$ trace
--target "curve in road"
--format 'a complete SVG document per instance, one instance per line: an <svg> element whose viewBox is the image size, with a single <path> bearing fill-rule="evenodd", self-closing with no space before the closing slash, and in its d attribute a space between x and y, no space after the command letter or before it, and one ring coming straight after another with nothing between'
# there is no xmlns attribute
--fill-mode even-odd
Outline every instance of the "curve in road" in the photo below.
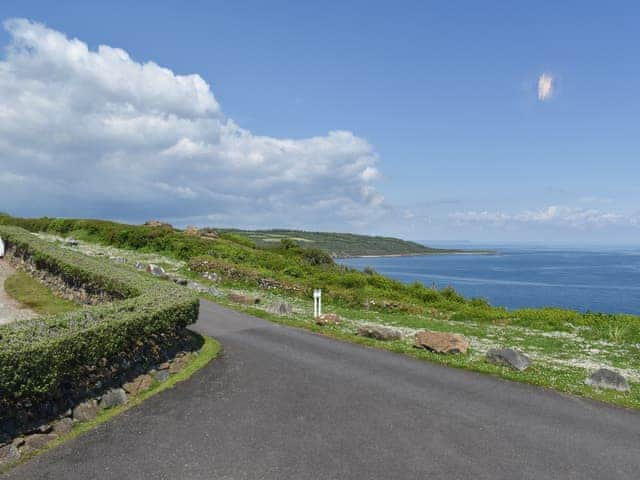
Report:
<svg viewBox="0 0 640 480"><path fill-rule="evenodd" d="M150 399L91 432L10 471L8 479L361 479L467 478L484 479L637 479L640 471L640 414L634 412L466 371L457 370L378 350L329 339L309 332L267 322L204 301L195 331L218 338L224 347L221 356L184 383Z"/></svg>

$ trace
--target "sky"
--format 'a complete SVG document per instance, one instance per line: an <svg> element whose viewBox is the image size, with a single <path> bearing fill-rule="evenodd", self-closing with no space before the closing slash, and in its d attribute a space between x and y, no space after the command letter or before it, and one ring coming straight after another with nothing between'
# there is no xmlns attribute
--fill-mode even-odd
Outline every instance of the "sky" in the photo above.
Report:
<svg viewBox="0 0 640 480"><path fill-rule="evenodd" d="M319 2L113 1L106 2L3 0L0 8L0 210L22 216L98 217L138 223L154 217L183 225L347 231L437 242L515 242L637 244L640 239L640 61L639 2L540 1L533 3L492 1L388 2L354 1Z"/></svg>

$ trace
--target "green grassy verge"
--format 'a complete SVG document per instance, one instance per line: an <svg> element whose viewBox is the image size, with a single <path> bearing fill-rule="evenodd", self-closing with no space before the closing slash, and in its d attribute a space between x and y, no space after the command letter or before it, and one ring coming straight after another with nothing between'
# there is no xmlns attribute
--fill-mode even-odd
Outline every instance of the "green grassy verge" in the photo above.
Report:
<svg viewBox="0 0 640 480"><path fill-rule="evenodd" d="M38 280L23 272L17 272L5 280L4 287L6 292L21 304L41 314L58 314L73 311L82 307L78 304L69 300L63 299L54 295L48 287Z"/></svg>
<svg viewBox="0 0 640 480"><path fill-rule="evenodd" d="M203 337L204 341L198 353L182 370L171 376L164 382L160 383L156 381L150 389L135 396L129 396L128 403L104 410L92 421L76 423L70 432L51 442L42 449L34 450L24 455L18 460L0 467L0 474L4 473L20 464L25 462L40 454L57 447L94 429L99 425L124 412L135 407L151 397L166 390L174 387L179 383L186 380L218 356L222 345L216 340L209 337Z"/></svg>
<svg viewBox="0 0 640 480"><path fill-rule="evenodd" d="M586 398L628 408L640 409L640 383L630 382L631 391L626 393L592 388L584 383L587 373L584 367L563 364L562 360L579 358L581 348L588 350L592 347L589 342L585 345L571 336L545 336L543 331L524 331L518 327L491 326L441 319L435 317L391 314L382 316L375 312L365 312L346 308L332 309L343 317L343 324L338 326L320 326L315 324L310 311L292 316L282 316L271 313L262 308L241 306L228 300L208 298L229 307L273 322L304 329L339 340L410 356L417 359L491 375L509 380L551 389L578 397ZM412 328L461 333L472 340L472 348L467 355L444 355L413 347L411 341L404 340L392 341L380 341L356 335L356 324L361 321L382 324L402 328ZM509 368L488 363L477 347L477 341L493 342L495 347L513 347L535 357L533 365L522 373ZM599 358L593 357L594 362L606 361L622 369L638 367L639 346L614 345Z"/></svg>

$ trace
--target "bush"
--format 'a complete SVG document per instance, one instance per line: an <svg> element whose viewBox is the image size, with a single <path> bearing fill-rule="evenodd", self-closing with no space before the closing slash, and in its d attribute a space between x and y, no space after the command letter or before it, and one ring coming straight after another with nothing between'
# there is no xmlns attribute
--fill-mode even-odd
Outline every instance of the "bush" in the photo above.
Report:
<svg viewBox="0 0 640 480"><path fill-rule="evenodd" d="M34 403L46 399L56 398L62 387L82 383L82 379L92 367L121 353L132 350L154 336L170 334L196 321L198 313L198 300L192 293L169 282L157 280L104 260L86 256L41 240L20 228L0 225L0 234L10 248L15 249L17 254L33 261L38 267L63 278L68 285L106 294L119 301L57 315L44 316L0 326L0 411L24 401ZM54 228L68 228L63 224L57 223Z"/></svg>
<svg viewBox="0 0 640 480"><path fill-rule="evenodd" d="M255 248L255 243L250 238L234 233L228 232L220 234L220 238L222 238L243 246L251 248Z"/></svg>

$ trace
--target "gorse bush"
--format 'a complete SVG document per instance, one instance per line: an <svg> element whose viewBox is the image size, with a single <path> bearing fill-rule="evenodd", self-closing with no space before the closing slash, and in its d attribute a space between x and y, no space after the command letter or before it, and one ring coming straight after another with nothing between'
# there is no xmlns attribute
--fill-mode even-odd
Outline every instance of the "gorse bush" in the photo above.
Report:
<svg viewBox="0 0 640 480"><path fill-rule="evenodd" d="M20 228L0 225L0 234L12 252L35 263L38 267L62 278L69 286L107 295L116 301L58 315L44 316L0 326L0 410L4 407L28 400L32 402L56 396L63 385L71 385L80 381L90 368L102 361L134 349L152 336L170 334L196 321L198 313L198 300L192 293L169 282L155 279L102 259L89 257L41 240ZM54 228L67 230L75 226L67 221L53 223Z"/></svg>

